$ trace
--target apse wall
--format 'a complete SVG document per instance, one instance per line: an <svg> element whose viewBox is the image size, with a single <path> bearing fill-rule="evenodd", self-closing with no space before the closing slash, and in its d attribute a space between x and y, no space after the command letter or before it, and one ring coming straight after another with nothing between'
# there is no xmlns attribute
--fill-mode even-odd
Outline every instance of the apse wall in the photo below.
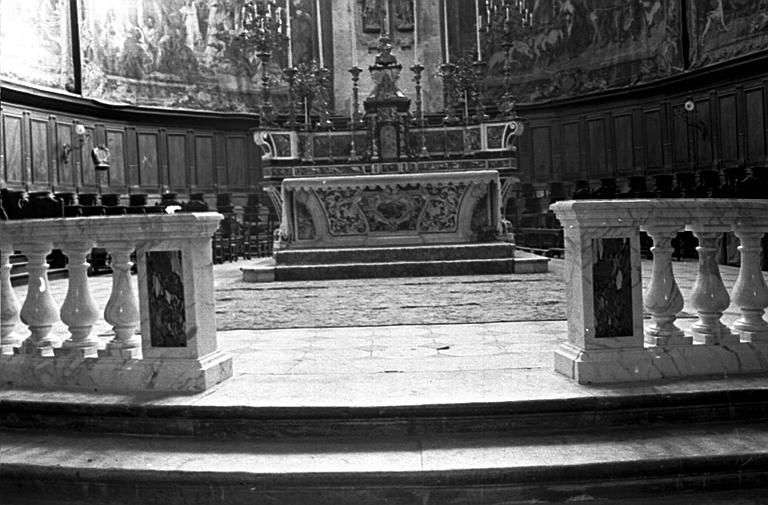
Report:
<svg viewBox="0 0 768 505"><path fill-rule="evenodd" d="M653 176L743 166L768 171L768 71L768 55L753 55L651 84L581 98L518 106L518 113L525 118L526 130L518 142L522 182L544 190L553 182L586 179L596 182L607 177ZM153 193L169 190L179 192L254 192L261 177L260 151L253 143L249 129L259 124L256 115L170 111L124 106L118 107L7 85L2 88L2 120L0 124L0 185L10 188ZM94 172L88 152L93 144L106 144L112 152L112 167L107 174ZM87 131L81 150L74 126L82 123ZM76 146L69 156L65 157L66 146ZM686 111L685 103L690 100L695 107Z"/></svg>

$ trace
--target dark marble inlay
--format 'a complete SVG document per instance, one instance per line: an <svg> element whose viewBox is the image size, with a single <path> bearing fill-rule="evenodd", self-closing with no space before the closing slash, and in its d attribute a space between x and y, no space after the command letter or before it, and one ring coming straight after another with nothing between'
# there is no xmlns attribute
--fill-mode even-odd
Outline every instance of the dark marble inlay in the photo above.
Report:
<svg viewBox="0 0 768 505"><path fill-rule="evenodd" d="M152 347L187 347L187 338L185 328L185 305L181 251L151 251L146 253L147 279L147 286L150 326L150 339Z"/></svg>
<svg viewBox="0 0 768 505"><path fill-rule="evenodd" d="M593 255L593 293L595 328L595 338L601 338L633 336L631 269L631 253L630 238L618 238L592 239Z"/></svg>

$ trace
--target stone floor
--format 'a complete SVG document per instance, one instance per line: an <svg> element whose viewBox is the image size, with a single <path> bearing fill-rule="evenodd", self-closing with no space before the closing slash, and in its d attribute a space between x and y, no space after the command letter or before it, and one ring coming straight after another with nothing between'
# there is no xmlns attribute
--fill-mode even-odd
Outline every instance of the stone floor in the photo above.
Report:
<svg viewBox="0 0 768 505"><path fill-rule="evenodd" d="M462 402L492 402L608 395L734 387L734 380L749 387L761 387L761 378L677 381L662 384L589 387L576 385L553 371L553 350L565 334L562 260L552 260L549 274L439 278L417 278L246 285L240 281L239 263L215 266L219 348L234 355L234 378L202 394L193 396L148 395L148 401L174 404L276 406L325 406L405 405ZM686 299L696 275L696 262L674 262L676 277ZM110 276L91 278L93 296L102 307L110 292ZM52 294L59 303L64 298L66 280L51 281ZM739 270L727 266L720 269L727 288L732 287ZM0 389L0 398L36 396L44 394ZM694 321L692 308L685 306L679 325L684 328ZM124 402L125 396L103 394L98 401ZM739 316L733 305L722 318L727 324ZM69 393L73 401L90 401L91 395ZM95 330L106 337L110 328L101 320ZM644 278L650 273L650 262L643 262ZM63 337L67 332L61 324L54 330ZM18 296L23 301L25 287L19 287Z"/></svg>

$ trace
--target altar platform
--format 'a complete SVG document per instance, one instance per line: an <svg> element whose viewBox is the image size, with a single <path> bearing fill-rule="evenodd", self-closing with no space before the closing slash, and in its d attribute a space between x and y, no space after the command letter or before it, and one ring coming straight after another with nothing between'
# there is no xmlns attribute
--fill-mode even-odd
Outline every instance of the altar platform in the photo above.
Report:
<svg viewBox="0 0 768 505"><path fill-rule="evenodd" d="M504 504L588 502L602 504L763 504L768 473L768 381L764 375L647 382L640 385L581 386L553 371L553 351L567 329L557 297L550 296L549 319L537 304L517 308L529 318L513 320L504 302L491 296L494 289L522 293L524 284L538 285L537 291L557 290L563 261L552 259L552 272L529 282L530 276L477 276L455 286L422 278L392 280L386 300L371 292L370 283L312 283L302 287L315 311L324 327L300 327L306 319L277 322L281 328L236 328L236 322L219 331L220 350L234 355L234 377L201 394L29 391L6 386L0 389L0 490L5 503L247 503L422 504L453 503ZM431 298L434 313L449 304L444 317L472 315L472 324L397 324L397 319L346 326L320 314L354 296L398 315ZM285 292L297 288L296 283L257 285L258 289L243 290L236 264L216 266L217 316L223 322L233 297L246 297L252 303L278 303L266 286ZM675 263L676 277L683 293L692 288L696 263ZM109 291L109 276L92 284L96 300ZM725 284L731 286L738 270L721 266ZM63 297L66 281L52 281L53 297ZM684 329L694 321L687 306L679 322ZM738 317L731 307L723 320ZM648 276L651 263L643 262L643 273Z"/></svg>

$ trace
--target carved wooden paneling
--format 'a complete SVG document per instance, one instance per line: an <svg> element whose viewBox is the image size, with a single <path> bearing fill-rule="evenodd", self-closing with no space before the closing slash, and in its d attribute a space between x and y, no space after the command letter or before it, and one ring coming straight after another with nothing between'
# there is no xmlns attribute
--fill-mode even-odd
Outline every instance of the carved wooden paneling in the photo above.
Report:
<svg viewBox="0 0 768 505"><path fill-rule="evenodd" d="M4 159L5 163L3 176L7 184L21 187L24 181L22 164L23 156L22 125L22 115L10 114L6 112L3 116L4 142L3 148L5 154Z"/></svg>
<svg viewBox="0 0 768 505"><path fill-rule="evenodd" d="M55 181L59 190L73 190L76 186L77 179L74 167L75 165L74 161L77 154L74 147L73 130L73 126L72 122L59 119L56 123L56 146L55 155L57 167Z"/></svg>
<svg viewBox="0 0 768 505"><path fill-rule="evenodd" d="M759 162L764 160L766 156L766 152L765 135L766 129L764 107L764 98L762 88L758 88L745 91L745 99L746 105L745 109L746 137L746 160L752 162Z"/></svg>
<svg viewBox="0 0 768 505"><path fill-rule="evenodd" d="M562 125L562 133L561 140L563 155L563 178L566 180L574 180L582 178L582 173L580 161L579 146L579 122L564 122Z"/></svg>
<svg viewBox="0 0 768 505"><path fill-rule="evenodd" d="M150 132L138 131L138 138L139 181L139 185L143 188L150 190L158 188L159 182L158 170L159 172L158 136L158 132Z"/></svg>
<svg viewBox="0 0 768 505"><path fill-rule="evenodd" d="M127 183L132 190L134 190L139 187L139 175L138 162L139 164L137 138L136 129L133 127L126 127L125 132L125 151Z"/></svg>
<svg viewBox="0 0 768 505"><path fill-rule="evenodd" d="M209 135L195 135L195 156L196 174L195 181L197 188L201 191L209 191L213 189L214 178L213 177L214 172L213 159L213 137Z"/></svg>
<svg viewBox="0 0 768 505"><path fill-rule="evenodd" d="M662 169L664 164L663 152L662 122L660 108L644 111L645 155L646 168L650 171L654 170L658 171Z"/></svg>
<svg viewBox="0 0 768 505"><path fill-rule="evenodd" d="M226 142L226 157L227 177L228 183L231 188L242 188L246 186L246 137L242 136L228 136Z"/></svg>
<svg viewBox="0 0 768 505"><path fill-rule="evenodd" d="M635 166L634 159L634 136L632 116L630 113L613 116L615 143L616 171L618 175L629 175L638 172Z"/></svg>
<svg viewBox="0 0 768 505"><path fill-rule="evenodd" d="M91 156L91 152L94 146L94 128L91 126L86 126L86 133L82 141L81 148L78 153L79 181L79 189L86 192L100 192L99 181L97 176Z"/></svg>
<svg viewBox="0 0 768 505"><path fill-rule="evenodd" d="M738 161L739 157L736 100L735 94L729 94L718 96L719 114L719 129L721 160L726 163ZM700 105L697 101L697 112Z"/></svg>
<svg viewBox="0 0 768 505"><path fill-rule="evenodd" d="M693 158L691 151L692 139L689 141L689 128L686 121L686 113L681 105L674 105L672 108L672 130L674 166L677 171L691 168L691 161Z"/></svg>
<svg viewBox="0 0 768 505"><path fill-rule="evenodd" d="M531 128L533 148L532 159L532 166L534 170L534 181L539 182L549 182L551 174L551 154L552 150L550 128L548 125L541 127L535 127Z"/></svg>
<svg viewBox="0 0 768 505"><path fill-rule="evenodd" d="M168 132L167 134L168 150L167 148L168 155L169 177L168 186L177 191L185 189L188 185L186 166L187 151L186 144L187 139L185 132Z"/></svg>
<svg viewBox="0 0 768 505"><path fill-rule="evenodd" d="M604 118L598 119L591 119L587 120L588 154L589 158L588 169L589 177L594 178L607 177L613 175L607 171L606 131Z"/></svg>
<svg viewBox="0 0 768 505"><path fill-rule="evenodd" d="M229 184L227 177L227 167L226 138L224 134L220 132L214 133L214 152L215 174L214 183L219 190L223 191L227 191Z"/></svg>
<svg viewBox="0 0 768 505"><path fill-rule="evenodd" d="M126 184L125 157L124 134L123 130L113 129L107 129L105 133L107 146L110 150L111 156L110 168L108 172L109 180L109 184L112 189L116 191L127 191Z"/></svg>
<svg viewBox="0 0 768 505"><path fill-rule="evenodd" d="M714 157L712 145L712 139L710 121L710 102L709 97L695 101L695 106L694 119L699 127L693 127L691 132L694 136L694 144L696 148L695 157L694 161L697 168L704 169L709 169L713 168L714 162ZM733 128L734 137L736 135L737 129L734 121ZM735 111L735 99L733 102Z"/></svg>
<svg viewBox="0 0 768 505"><path fill-rule="evenodd" d="M30 188L35 189L44 189L50 186L52 181L50 179L48 124L47 120L31 116L30 121L31 170Z"/></svg>

